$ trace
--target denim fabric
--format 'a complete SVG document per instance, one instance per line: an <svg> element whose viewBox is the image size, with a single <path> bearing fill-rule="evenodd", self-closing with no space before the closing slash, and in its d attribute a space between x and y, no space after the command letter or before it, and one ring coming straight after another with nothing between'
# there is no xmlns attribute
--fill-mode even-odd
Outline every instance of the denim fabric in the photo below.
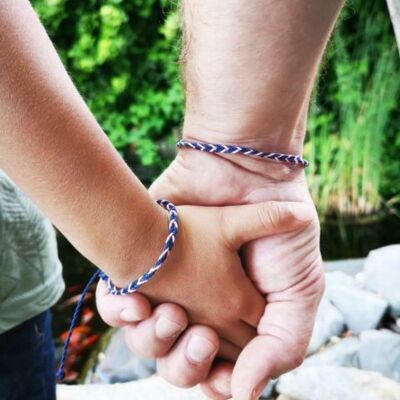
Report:
<svg viewBox="0 0 400 400"><path fill-rule="evenodd" d="M52 338L51 325L51 316L49 310L0 335L0 400L55 400L54 355L54 346Z"/></svg>

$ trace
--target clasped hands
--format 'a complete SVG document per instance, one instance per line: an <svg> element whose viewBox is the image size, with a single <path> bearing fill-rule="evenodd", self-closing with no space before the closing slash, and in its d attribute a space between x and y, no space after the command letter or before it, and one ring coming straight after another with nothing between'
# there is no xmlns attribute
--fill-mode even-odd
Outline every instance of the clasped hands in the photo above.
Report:
<svg viewBox="0 0 400 400"><path fill-rule="evenodd" d="M311 334L315 315L324 287L322 265L319 248L319 228L318 219L307 189L303 170L262 160L249 160L242 156L223 157L188 150L180 152L168 169L157 179L150 189L153 199L165 198L179 205L180 229L175 246L166 264L151 281L138 292L128 296L111 296L103 282L99 282L97 293L98 311L110 326L125 327L128 346L138 355L157 359L157 372L171 383L185 388L200 383L205 394L216 399L233 398L237 400L257 399L268 380L297 367L304 359Z"/></svg>

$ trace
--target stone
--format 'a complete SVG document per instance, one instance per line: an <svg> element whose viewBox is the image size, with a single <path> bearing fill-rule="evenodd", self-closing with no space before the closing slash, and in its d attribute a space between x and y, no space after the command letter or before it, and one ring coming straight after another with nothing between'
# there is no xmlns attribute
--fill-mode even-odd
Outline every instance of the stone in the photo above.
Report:
<svg viewBox="0 0 400 400"><path fill-rule="evenodd" d="M387 301L376 294L362 289L353 278L341 271L326 273L326 294L328 298L341 313L348 328L354 333L358 334L365 330L373 329L377 327L388 309L389 305Z"/></svg>
<svg viewBox="0 0 400 400"><path fill-rule="evenodd" d="M363 258L359 258L355 259L351 259L332 261L324 261L325 272L341 271L349 275L354 277L358 274L363 271L365 259Z"/></svg>
<svg viewBox="0 0 400 400"><path fill-rule="evenodd" d="M68 385L57 385L57 400L122 400L124 399L135 400L207 400L207 397L203 394L198 386L191 389L184 389L175 387L169 384L160 377L152 377L139 381L109 385L110 384Z"/></svg>
<svg viewBox="0 0 400 400"><path fill-rule="evenodd" d="M278 381L278 379L271 379L268 383L266 387L264 389L261 394L261 398L264 400L265 399L272 399L275 393L275 388Z"/></svg>
<svg viewBox="0 0 400 400"><path fill-rule="evenodd" d="M400 400L400 384L387 378L376 372L364 371L352 368L329 366L317 366L315 367L302 367L281 377L277 385L277 391L282 395L286 396L290 399L303 400L383 400Z"/></svg>
<svg viewBox="0 0 400 400"><path fill-rule="evenodd" d="M355 337L348 337L341 340L337 344L330 346L323 350L309 357L304 361L303 366L307 367L312 366L324 366L329 365L334 366L359 367L358 353L360 346L360 340Z"/></svg>
<svg viewBox="0 0 400 400"><path fill-rule="evenodd" d="M314 328L308 349L308 354L313 353L319 349L323 345L329 341L331 337L340 335L345 330L345 322L342 314L329 301L326 296L323 296L317 312Z"/></svg>
<svg viewBox="0 0 400 400"><path fill-rule="evenodd" d="M361 368L367 370L371 370L379 372L387 377L400 382L400 335L388 330L374 330L372 331L365 331L360 336L360 347L358 351L359 355L358 356Z"/></svg>
<svg viewBox="0 0 400 400"><path fill-rule="evenodd" d="M379 294L389 301L392 314L396 317L400 317L400 292L399 288L400 284L400 245L391 245L374 250L370 252L365 262L364 271L365 287Z"/></svg>
<svg viewBox="0 0 400 400"><path fill-rule="evenodd" d="M125 342L123 329L118 329L112 335L109 343L104 352L100 353L98 356L99 361L93 374L90 379L91 383L115 383L132 381L147 378L154 374L156 369L155 362L154 360L149 360L138 357L128 348Z"/></svg>

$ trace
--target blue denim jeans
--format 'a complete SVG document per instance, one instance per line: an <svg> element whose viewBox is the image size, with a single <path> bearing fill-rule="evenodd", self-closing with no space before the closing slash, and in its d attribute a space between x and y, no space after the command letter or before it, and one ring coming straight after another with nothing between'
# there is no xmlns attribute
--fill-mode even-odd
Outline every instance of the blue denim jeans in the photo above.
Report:
<svg viewBox="0 0 400 400"><path fill-rule="evenodd" d="M51 330L51 316L49 310L0 335L0 396L1 400L55 400L54 355L54 347Z"/></svg>

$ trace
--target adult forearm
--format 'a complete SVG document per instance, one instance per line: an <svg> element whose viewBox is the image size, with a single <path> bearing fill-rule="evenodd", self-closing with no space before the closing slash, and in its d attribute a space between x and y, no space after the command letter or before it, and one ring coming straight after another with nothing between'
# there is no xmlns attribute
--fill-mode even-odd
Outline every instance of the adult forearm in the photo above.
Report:
<svg viewBox="0 0 400 400"><path fill-rule="evenodd" d="M52 221L83 254L106 271L118 282L122 283L135 274L135 266L146 267L149 259L154 258L161 247L167 228L164 213L150 198L147 192L114 149L84 103L68 76L51 43L27 0L10 0L2 2L0 10L0 168L4 169L47 215ZM147 250L149 242L146 233L153 235L152 243L156 248Z"/></svg>
<svg viewBox="0 0 400 400"><path fill-rule="evenodd" d="M185 31L183 58L186 89L186 112L184 128L184 136L239 143L253 144L264 150L301 153L305 130L306 117L311 90L317 71L318 65L342 4L344 0L283 0L278 2L271 0L256 0L249 2L245 0L222 1L206 0L183 0Z"/></svg>

